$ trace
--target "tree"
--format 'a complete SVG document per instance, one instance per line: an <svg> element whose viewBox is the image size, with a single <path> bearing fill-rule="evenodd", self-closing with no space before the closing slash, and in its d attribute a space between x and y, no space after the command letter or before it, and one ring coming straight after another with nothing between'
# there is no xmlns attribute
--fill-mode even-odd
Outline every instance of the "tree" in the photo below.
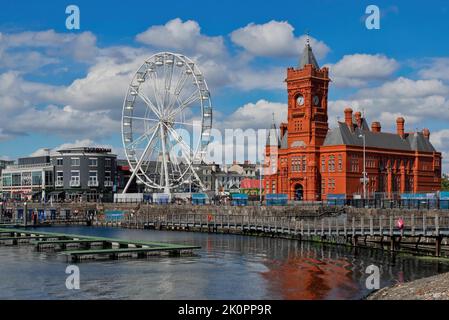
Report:
<svg viewBox="0 0 449 320"><path fill-rule="evenodd" d="M441 187L442 191L449 191L449 175L447 174L443 174L441 183Z"/></svg>

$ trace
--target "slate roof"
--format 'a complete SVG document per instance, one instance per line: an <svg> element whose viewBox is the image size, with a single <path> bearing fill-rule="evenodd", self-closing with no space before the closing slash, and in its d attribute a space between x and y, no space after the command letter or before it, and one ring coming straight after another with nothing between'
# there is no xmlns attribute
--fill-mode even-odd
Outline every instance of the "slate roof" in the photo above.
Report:
<svg viewBox="0 0 449 320"><path fill-rule="evenodd" d="M287 130L282 138L281 143L281 144L280 148L283 149L287 149L288 147L288 132Z"/></svg>
<svg viewBox="0 0 449 320"><path fill-rule="evenodd" d="M433 152L437 151L435 149L428 139L425 138L422 132L410 133L405 133L405 138L401 138L398 134L382 132L377 133L370 131L367 125L362 125L363 129L355 127L352 132L344 122L338 122L338 127L334 129L329 130L324 142L323 146L342 145L363 146L363 139L358 136L364 133L367 147L382 148L398 150L411 151Z"/></svg>
<svg viewBox="0 0 449 320"><path fill-rule="evenodd" d="M266 142L266 146L275 145L275 142L278 147L279 147L281 142L280 141L277 133L277 129L275 123L274 125L274 121L271 127L267 136Z"/></svg>
<svg viewBox="0 0 449 320"><path fill-rule="evenodd" d="M299 62L299 69L303 69L306 64L311 64L317 69L319 69L319 66L315 57L312 50L311 46L307 43L305 47L301 58Z"/></svg>

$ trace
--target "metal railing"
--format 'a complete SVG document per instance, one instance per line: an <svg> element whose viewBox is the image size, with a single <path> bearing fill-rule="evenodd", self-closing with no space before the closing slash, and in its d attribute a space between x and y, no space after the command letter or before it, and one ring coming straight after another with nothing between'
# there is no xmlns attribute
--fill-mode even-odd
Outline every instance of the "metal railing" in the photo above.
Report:
<svg viewBox="0 0 449 320"><path fill-rule="evenodd" d="M300 219L293 217L264 216L254 217L244 215L221 215L182 213L177 214L142 214L127 218L121 222L122 226L129 226L188 227L209 228L213 230L221 229L247 231L258 231L279 233L292 235L317 236L362 236L366 235L377 236L420 236L433 237L442 235L449 236L449 216L445 216L424 214L404 216L372 216L350 217L343 215L335 217ZM400 217L405 225L402 229L397 226L397 221Z"/></svg>
<svg viewBox="0 0 449 320"><path fill-rule="evenodd" d="M98 187L99 185L99 184L98 180L89 180L88 182L88 186L91 187Z"/></svg>
<svg viewBox="0 0 449 320"><path fill-rule="evenodd" d="M113 181L104 181L104 186L107 187L113 187Z"/></svg>
<svg viewBox="0 0 449 320"><path fill-rule="evenodd" d="M80 181L78 180L71 180L70 183L70 187L80 187Z"/></svg>

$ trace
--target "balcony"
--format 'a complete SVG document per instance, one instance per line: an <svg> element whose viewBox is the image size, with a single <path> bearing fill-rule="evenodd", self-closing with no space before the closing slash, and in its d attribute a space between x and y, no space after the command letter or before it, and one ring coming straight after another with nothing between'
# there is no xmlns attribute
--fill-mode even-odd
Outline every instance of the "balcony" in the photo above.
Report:
<svg viewBox="0 0 449 320"><path fill-rule="evenodd" d="M113 187L113 181L105 181L104 184L105 187Z"/></svg>
<svg viewBox="0 0 449 320"><path fill-rule="evenodd" d="M55 183L55 187L63 187L64 185L63 181L56 181Z"/></svg>
<svg viewBox="0 0 449 320"><path fill-rule="evenodd" d="M71 180L70 183L70 187L80 187L80 181L78 180Z"/></svg>
<svg viewBox="0 0 449 320"><path fill-rule="evenodd" d="M88 182L88 186L91 187L98 187L99 185L99 184L98 180L89 180Z"/></svg>

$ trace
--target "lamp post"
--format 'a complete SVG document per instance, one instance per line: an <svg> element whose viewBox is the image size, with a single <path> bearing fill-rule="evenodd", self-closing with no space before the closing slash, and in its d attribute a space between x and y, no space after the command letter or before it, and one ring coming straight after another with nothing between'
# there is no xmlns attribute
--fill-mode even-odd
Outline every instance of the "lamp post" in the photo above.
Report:
<svg viewBox="0 0 449 320"><path fill-rule="evenodd" d="M24 208L23 217L24 226L26 227L27 223L27 203L25 200L24 204Z"/></svg>
<svg viewBox="0 0 449 320"><path fill-rule="evenodd" d="M363 139L363 179L362 177L363 185L363 198L365 201L366 197L366 138L364 134L360 134L359 137Z"/></svg>
<svg viewBox="0 0 449 320"><path fill-rule="evenodd" d="M259 196L260 206L262 206L262 165L263 167L262 161L260 161L259 174Z"/></svg>

